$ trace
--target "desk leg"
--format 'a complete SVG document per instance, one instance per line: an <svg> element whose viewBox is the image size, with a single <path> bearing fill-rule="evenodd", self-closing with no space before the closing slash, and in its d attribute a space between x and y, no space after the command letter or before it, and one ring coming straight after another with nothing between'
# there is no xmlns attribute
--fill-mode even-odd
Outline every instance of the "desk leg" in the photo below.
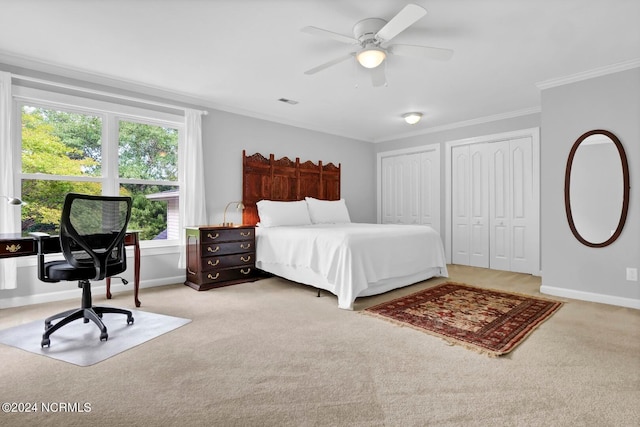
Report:
<svg viewBox="0 0 640 427"><path fill-rule="evenodd" d="M134 247L134 299L136 307L140 307L141 303L138 297L139 292L140 276L140 249L139 240L136 234L136 237Z"/></svg>
<svg viewBox="0 0 640 427"><path fill-rule="evenodd" d="M104 280L106 280L106 298L111 300L112 296L110 289L111 281L110 277L108 277Z"/></svg>
<svg viewBox="0 0 640 427"><path fill-rule="evenodd" d="M140 307L141 303L138 297L139 293L140 275L140 249L139 238L137 232L133 237L134 241L133 246L134 244L134 301L136 307ZM106 295L107 299L111 299L112 295L110 289L111 282L111 278L107 276L106 281Z"/></svg>

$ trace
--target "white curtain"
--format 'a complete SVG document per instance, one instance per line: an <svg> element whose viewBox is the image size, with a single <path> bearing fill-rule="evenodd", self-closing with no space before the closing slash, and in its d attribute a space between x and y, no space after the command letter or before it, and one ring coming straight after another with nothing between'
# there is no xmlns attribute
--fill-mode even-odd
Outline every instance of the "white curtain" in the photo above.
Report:
<svg viewBox="0 0 640 427"><path fill-rule="evenodd" d="M203 153L202 140L202 111L187 109L185 113L185 141L179 148L180 196L179 200L180 222L180 257L178 267L186 268L186 241L184 227L206 225L208 220L206 208Z"/></svg>
<svg viewBox="0 0 640 427"><path fill-rule="evenodd" d="M2 166L0 170L0 233L14 233L19 232L19 220L20 210L19 206L9 205L3 196L11 197L15 194L13 145L11 140L12 114L11 74L0 70L0 159L2 159ZM0 260L0 289L17 289L17 263L15 259Z"/></svg>

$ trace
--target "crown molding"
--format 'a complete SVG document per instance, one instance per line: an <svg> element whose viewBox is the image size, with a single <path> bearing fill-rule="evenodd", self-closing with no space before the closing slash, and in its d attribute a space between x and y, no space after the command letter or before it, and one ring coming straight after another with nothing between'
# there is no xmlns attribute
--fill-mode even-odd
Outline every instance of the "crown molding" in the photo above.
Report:
<svg viewBox="0 0 640 427"><path fill-rule="evenodd" d="M635 58L635 59L597 68L590 70L562 77L551 79L537 83L536 86L539 90L544 90L589 79L627 70L640 67L640 58Z"/></svg>
<svg viewBox="0 0 640 427"><path fill-rule="evenodd" d="M376 139L372 142L377 143L392 141L409 137L435 133L470 126L498 121L513 118L539 113L542 111L540 106L519 110L467 120L433 127L423 130L405 133L378 139Z"/></svg>

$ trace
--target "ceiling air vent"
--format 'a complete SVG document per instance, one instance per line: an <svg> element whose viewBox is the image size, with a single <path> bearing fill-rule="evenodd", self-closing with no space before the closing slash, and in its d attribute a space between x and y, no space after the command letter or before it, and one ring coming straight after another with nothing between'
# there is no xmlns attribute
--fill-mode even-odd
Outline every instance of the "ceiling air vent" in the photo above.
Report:
<svg viewBox="0 0 640 427"><path fill-rule="evenodd" d="M289 104L294 105L298 104L298 101L292 100L285 98L279 98L278 101Z"/></svg>

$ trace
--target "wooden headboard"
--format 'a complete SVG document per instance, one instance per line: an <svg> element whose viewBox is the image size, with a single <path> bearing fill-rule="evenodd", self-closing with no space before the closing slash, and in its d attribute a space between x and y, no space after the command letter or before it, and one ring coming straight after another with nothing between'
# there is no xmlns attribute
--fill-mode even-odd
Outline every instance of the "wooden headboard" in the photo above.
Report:
<svg viewBox="0 0 640 427"><path fill-rule="evenodd" d="M243 223L247 225L255 225L259 219L256 204L260 200L291 201L303 200L306 196L327 200L340 200L340 179L341 165L335 166L332 162L325 165L320 161L316 164L310 161L301 163L298 157L294 162L286 157L275 160L273 153L267 158L258 153L248 156L243 149L243 203L245 207L243 214Z"/></svg>

